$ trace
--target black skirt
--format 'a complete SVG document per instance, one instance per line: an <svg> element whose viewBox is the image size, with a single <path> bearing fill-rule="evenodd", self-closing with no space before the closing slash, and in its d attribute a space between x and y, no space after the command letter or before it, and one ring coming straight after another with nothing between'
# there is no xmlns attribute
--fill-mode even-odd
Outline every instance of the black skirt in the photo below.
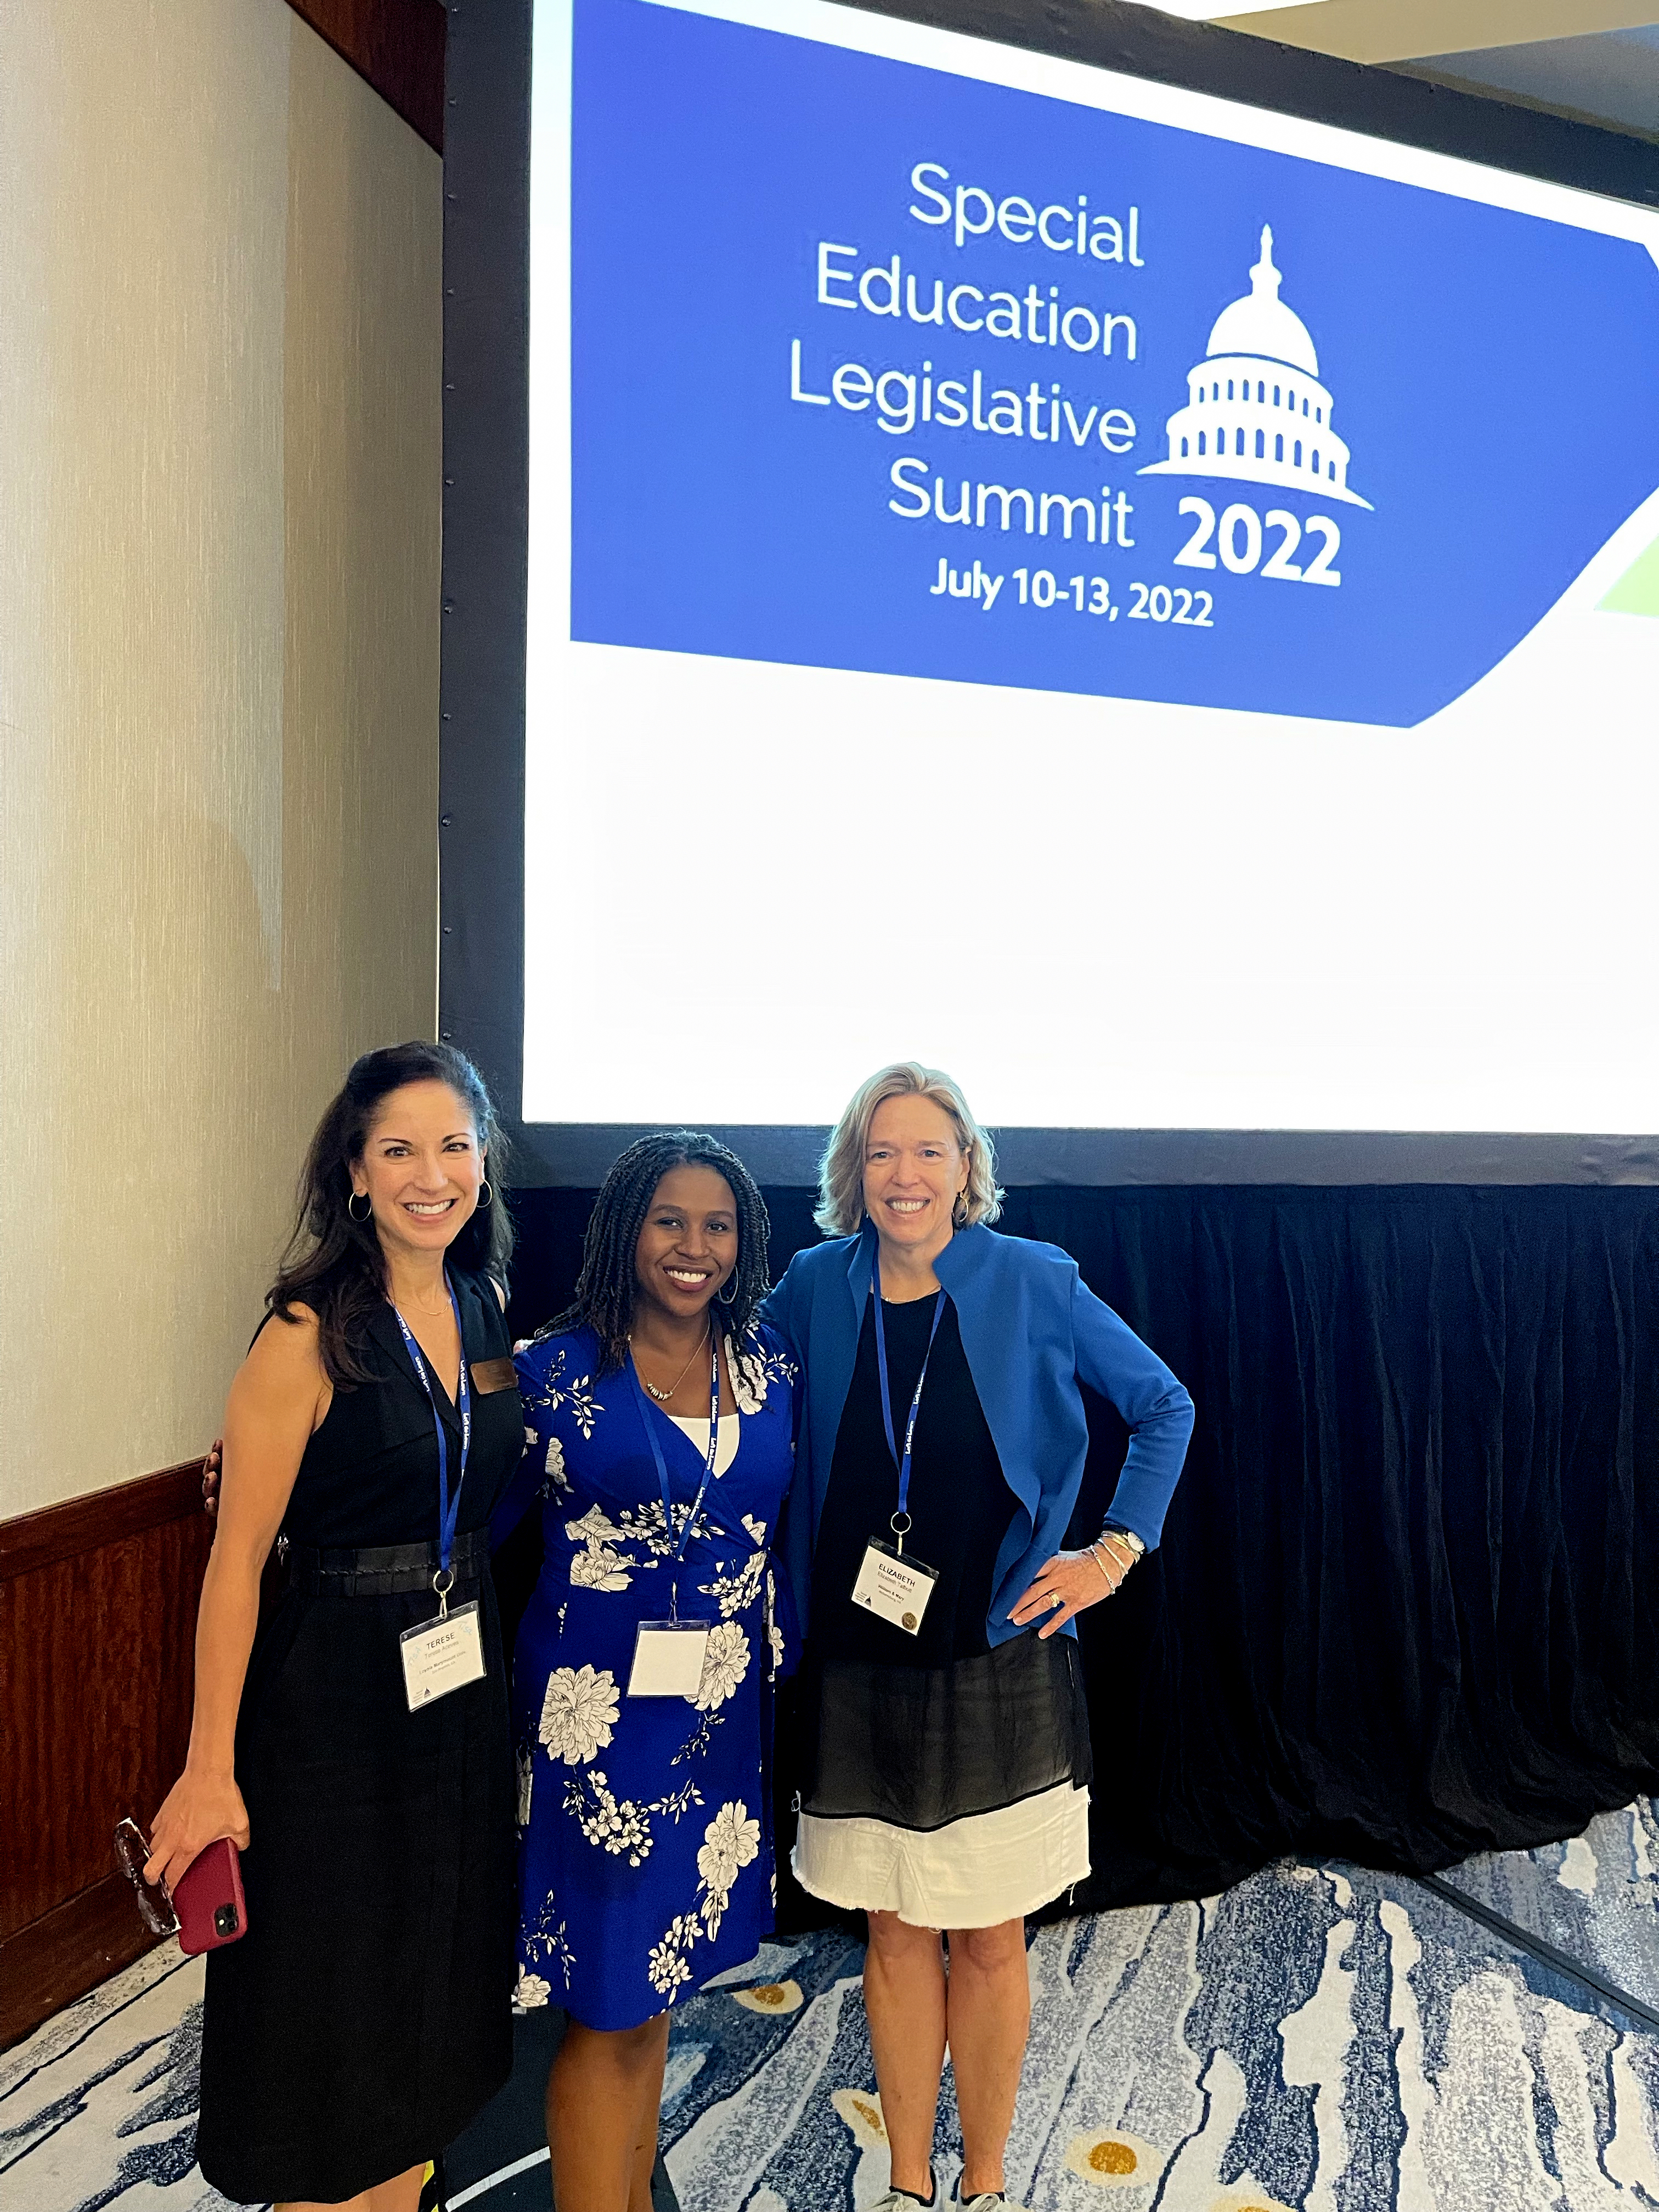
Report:
<svg viewBox="0 0 1659 2212"><path fill-rule="evenodd" d="M504 1670L493 1593L486 1579L482 1595L489 1675L410 1714L398 1650L400 1631L433 1615L430 1593L384 1598L285 1596L259 1641L244 1699L237 1759L252 1836L242 1862L248 1933L209 1955L198 2155L205 2179L233 2201L342 2200L424 2161L456 2136L511 2072L514 1809Z"/></svg>

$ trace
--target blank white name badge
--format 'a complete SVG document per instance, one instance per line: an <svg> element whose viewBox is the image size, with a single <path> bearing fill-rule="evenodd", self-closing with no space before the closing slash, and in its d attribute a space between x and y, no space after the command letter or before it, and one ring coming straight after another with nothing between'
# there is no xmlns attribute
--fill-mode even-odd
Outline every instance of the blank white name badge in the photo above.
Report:
<svg viewBox="0 0 1659 2212"><path fill-rule="evenodd" d="M483 1678L487 1671L482 1643L479 1607L476 1601L448 1610L447 1615L403 1632L399 1640L409 1707L416 1711L460 1687Z"/></svg>
<svg viewBox="0 0 1659 2212"><path fill-rule="evenodd" d="M700 1689L712 1623L706 1621L647 1621L638 1624L635 1655L626 1694L629 1696L672 1696L695 1699Z"/></svg>
<svg viewBox="0 0 1659 2212"><path fill-rule="evenodd" d="M871 1539L852 1592L853 1602L914 1635L919 1633L924 1612L938 1579L938 1571L912 1559L903 1557L879 1540Z"/></svg>

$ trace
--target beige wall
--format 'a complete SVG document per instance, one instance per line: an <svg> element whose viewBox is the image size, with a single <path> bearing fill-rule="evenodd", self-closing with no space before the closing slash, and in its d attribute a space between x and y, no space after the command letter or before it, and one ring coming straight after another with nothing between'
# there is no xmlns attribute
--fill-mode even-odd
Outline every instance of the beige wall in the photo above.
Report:
<svg viewBox="0 0 1659 2212"><path fill-rule="evenodd" d="M1308 0L1303 5L1267 4L1267 0L1256 0L1243 12L1218 17L1227 26L1312 50L1364 62L1379 63L1595 33L1608 29L1644 26L1654 21L1653 0Z"/></svg>
<svg viewBox="0 0 1659 2212"><path fill-rule="evenodd" d="M441 448L441 162L280 0L38 0L9 9L0 119L0 1517L132 1477L198 1452L210 1439L283 1233L305 1138L352 1055L373 1043L433 1030Z"/></svg>

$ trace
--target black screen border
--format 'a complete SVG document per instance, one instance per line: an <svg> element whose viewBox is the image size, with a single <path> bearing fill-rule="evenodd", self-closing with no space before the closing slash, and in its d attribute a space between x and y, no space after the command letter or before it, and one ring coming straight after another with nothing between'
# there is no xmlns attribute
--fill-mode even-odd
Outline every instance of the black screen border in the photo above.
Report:
<svg viewBox="0 0 1659 2212"><path fill-rule="evenodd" d="M518 1185L591 1188L642 1126L520 1122L525 984L525 739L529 422L529 187L533 0L453 0L448 10L444 162L444 479L439 829L438 1030L475 1059L504 1109ZM868 11L1130 75L1649 206L1659 206L1659 149L1619 133L1115 0L848 0ZM1593 1184L1659 1182L1659 1135L1039 1128L999 1133L1002 1178L1012 1184ZM720 1128L764 1183L811 1185L826 1128L760 1125Z"/></svg>

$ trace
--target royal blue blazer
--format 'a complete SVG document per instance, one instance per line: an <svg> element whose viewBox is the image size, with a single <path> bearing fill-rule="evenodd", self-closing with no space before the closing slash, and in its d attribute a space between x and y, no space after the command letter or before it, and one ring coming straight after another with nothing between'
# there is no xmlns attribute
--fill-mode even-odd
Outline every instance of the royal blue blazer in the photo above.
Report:
<svg viewBox="0 0 1659 2212"><path fill-rule="evenodd" d="M1019 1633L1008 1612L1045 1563L1062 1547L1081 1484L1089 1438L1079 1382L1109 1398L1133 1432L1108 1518L1156 1547L1194 1422L1191 1397L1170 1370L1081 1279L1076 1262L1059 1247L1000 1235L981 1224L956 1232L933 1268L956 1307L963 1346L1016 1509L997 1557L987 1638L994 1648ZM805 1368L805 1401L782 1542L784 1562L803 1630L807 1625L812 1553L871 1285L876 1231L867 1222L860 1234L799 1252L763 1308L763 1317L790 1345Z"/></svg>

